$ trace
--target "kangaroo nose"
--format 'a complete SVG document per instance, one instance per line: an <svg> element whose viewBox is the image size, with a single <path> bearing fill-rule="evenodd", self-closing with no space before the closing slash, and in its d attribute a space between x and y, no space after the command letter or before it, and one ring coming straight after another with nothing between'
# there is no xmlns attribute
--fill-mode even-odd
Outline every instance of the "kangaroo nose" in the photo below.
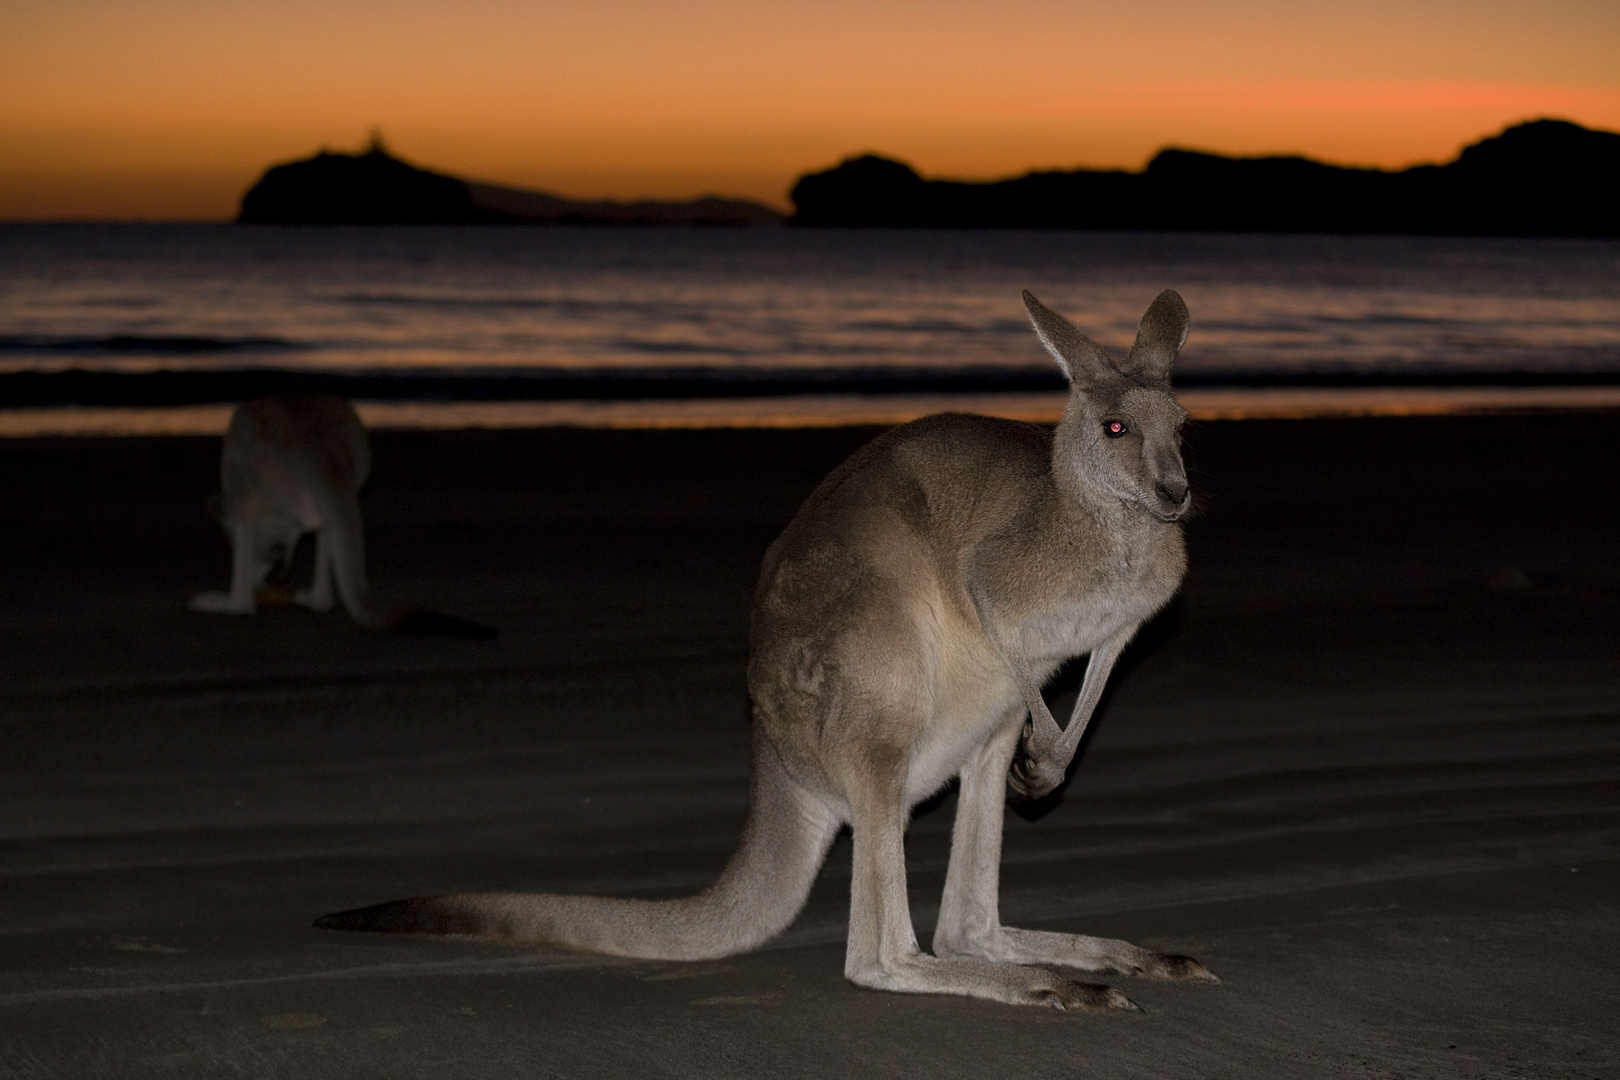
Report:
<svg viewBox="0 0 1620 1080"><path fill-rule="evenodd" d="M1188 494L1188 486L1185 482L1168 484L1161 481L1156 484L1156 494L1164 501L1175 506L1180 506L1185 500Z"/></svg>

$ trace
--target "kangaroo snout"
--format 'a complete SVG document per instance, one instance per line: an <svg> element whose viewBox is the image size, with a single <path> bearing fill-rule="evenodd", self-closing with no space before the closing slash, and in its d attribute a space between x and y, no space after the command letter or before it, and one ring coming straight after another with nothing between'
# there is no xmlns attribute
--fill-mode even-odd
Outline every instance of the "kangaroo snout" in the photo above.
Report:
<svg viewBox="0 0 1620 1080"><path fill-rule="evenodd" d="M1155 494L1160 504L1159 509L1160 513L1168 517L1175 517L1184 512L1189 504L1189 485L1183 480L1161 480L1155 483Z"/></svg>

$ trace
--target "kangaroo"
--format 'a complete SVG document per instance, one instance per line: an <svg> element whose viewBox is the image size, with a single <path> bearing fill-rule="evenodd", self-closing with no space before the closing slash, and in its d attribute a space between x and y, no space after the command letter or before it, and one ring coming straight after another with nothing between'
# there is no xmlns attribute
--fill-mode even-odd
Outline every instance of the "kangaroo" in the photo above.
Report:
<svg viewBox="0 0 1620 1080"><path fill-rule="evenodd" d="M933 416L890 430L854 454L818 486L764 556L752 614L748 683L754 712L749 810L740 847L714 885L693 897L664 901L507 893L455 894L398 901L325 916L314 925L331 929L474 936L653 959L706 960L753 949L785 928L799 912L838 829L852 826L853 872L845 976L859 986L903 992L957 994L1003 1002L1108 1011L1138 1008L1122 991L1053 973L1047 967L1218 982L1200 962L1115 940L1002 926L997 906L1005 785L1036 798L1060 785L1116 659L1141 625L1173 597L1186 568L1179 520L1191 505L1178 436L1185 415L1172 396L1168 372L1188 333L1189 315L1178 293L1166 290L1148 308L1129 356L1116 362L1071 323L1023 293L1035 330L1071 382L1070 400L1057 429L960 413ZM955 777L961 783L944 894L930 956L919 948L909 910L902 844L910 810ZM1065 660L1089 653L1083 685L1066 727L1058 727L1039 690Z"/></svg>
<svg viewBox="0 0 1620 1080"><path fill-rule="evenodd" d="M366 575L363 524L357 495L370 472L371 458L366 432L353 407L345 399L326 395L277 395L244 402L234 411L224 441L221 463L220 519L233 547L233 571L230 592L201 592L189 602L194 611L252 615L257 609L257 591L273 567L289 558L302 534L316 533L315 573L309 587L295 592L293 601L316 611L329 611L334 605L334 585L353 621L372 630L395 624L399 616L374 604Z"/></svg>

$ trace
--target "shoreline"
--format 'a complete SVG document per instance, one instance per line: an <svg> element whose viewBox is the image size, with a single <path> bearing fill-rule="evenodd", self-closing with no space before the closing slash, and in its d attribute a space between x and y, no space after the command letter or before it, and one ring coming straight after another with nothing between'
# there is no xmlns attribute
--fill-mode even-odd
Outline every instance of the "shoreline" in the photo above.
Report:
<svg viewBox="0 0 1620 1080"><path fill-rule="evenodd" d="M898 424L938 412L960 411L1049 424L1060 418L1068 394L1057 393L920 394L827 394L768 397L611 400L483 401L354 401L363 421L370 430L500 430L537 428L630 429L823 428ZM1581 412L1620 410L1620 385L1557 386L1194 387L1178 391L1177 398L1194 421L1469 415L1556 411ZM235 405L229 403L162 407L65 406L0 409L0 438L210 436L223 434Z"/></svg>

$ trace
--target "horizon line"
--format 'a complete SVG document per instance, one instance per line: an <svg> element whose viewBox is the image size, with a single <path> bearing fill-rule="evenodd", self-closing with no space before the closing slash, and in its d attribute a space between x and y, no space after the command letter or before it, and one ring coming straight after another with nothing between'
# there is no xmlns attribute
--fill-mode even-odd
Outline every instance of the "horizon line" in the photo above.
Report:
<svg viewBox="0 0 1620 1080"><path fill-rule="evenodd" d="M1209 149L1185 142L1166 142L1147 156L1140 167L1073 165L1033 165L1017 171L982 177L954 174L923 174L904 157L870 148L843 154L830 165L802 167L794 173L779 201L709 189L693 195L675 197L574 194L547 187L464 176L450 167L395 153L387 144L381 125L372 125L360 150L334 150L328 142L301 156L276 160L260 167L237 198L237 203L271 168L305 161L322 154L358 157L376 150L416 167L467 183L551 196L574 202L617 203L682 203L711 198L754 203L792 216L794 204L789 194L799 179L867 155L906 165L926 181L980 185L991 185L1033 175L1094 172L1140 175L1161 155L1169 151L1201 154L1241 161L1296 159L1340 169L1398 174L1421 167L1442 167L1456 160L1466 148L1521 125L1546 121L1570 124L1590 131L1619 134L1566 116L1526 115L1499 123L1490 133L1460 142L1447 160L1423 159L1392 167L1338 161L1296 150L1246 153ZM235 223L235 216L106 216L18 217L0 216L0 225L111 225L128 224L206 225ZM131 170L130 175L152 175L153 169ZM200 170L186 169L183 174L197 174Z"/></svg>

